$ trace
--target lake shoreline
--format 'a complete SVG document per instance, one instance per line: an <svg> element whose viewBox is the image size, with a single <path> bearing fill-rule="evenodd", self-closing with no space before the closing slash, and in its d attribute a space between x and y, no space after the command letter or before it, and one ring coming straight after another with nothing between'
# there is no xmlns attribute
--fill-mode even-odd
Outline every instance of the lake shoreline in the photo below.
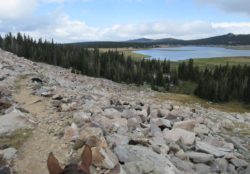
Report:
<svg viewBox="0 0 250 174"><path fill-rule="evenodd" d="M235 47L215 46L177 46L173 47L173 46L169 47L165 46L165 47L162 46L155 48L137 49L130 51L136 54L145 55L144 59L145 58L149 59L168 60L173 61L186 60L192 58L192 59L196 59L219 58L227 58L246 57L250 57L250 45L248 50L246 45L244 48L239 46Z"/></svg>

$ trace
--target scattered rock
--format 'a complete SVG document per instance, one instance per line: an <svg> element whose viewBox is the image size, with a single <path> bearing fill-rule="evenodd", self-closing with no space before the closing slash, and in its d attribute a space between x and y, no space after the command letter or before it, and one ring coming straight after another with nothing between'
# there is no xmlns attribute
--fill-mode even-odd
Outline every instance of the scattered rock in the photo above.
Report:
<svg viewBox="0 0 250 174"><path fill-rule="evenodd" d="M194 174L195 172L193 169L194 166L193 163L192 163L188 161L182 160L174 156L169 160L179 169L179 170L185 173L190 174Z"/></svg>
<svg viewBox="0 0 250 174"><path fill-rule="evenodd" d="M226 129L230 130L234 128L234 125L232 121L227 119L225 119L221 122L221 126Z"/></svg>
<svg viewBox="0 0 250 174"><path fill-rule="evenodd" d="M139 122L138 118L129 118L127 122L127 125L130 132L136 129L139 124Z"/></svg>
<svg viewBox="0 0 250 174"><path fill-rule="evenodd" d="M226 159L222 158L218 158L216 159L212 162L210 166L211 166L211 171L214 172L221 173L225 172L223 173L227 172L228 161Z"/></svg>
<svg viewBox="0 0 250 174"><path fill-rule="evenodd" d="M53 95L53 93L49 92L45 92L41 93L41 96L46 97L52 97Z"/></svg>
<svg viewBox="0 0 250 174"><path fill-rule="evenodd" d="M188 152L185 153L189 159L191 159L193 162L198 163L205 163L213 161L214 159L213 155L209 154L196 152L190 152L192 151Z"/></svg>
<svg viewBox="0 0 250 174"><path fill-rule="evenodd" d="M227 172L230 174L237 174L239 173L235 170L235 166L231 164L229 164L227 168Z"/></svg>
<svg viewBox="0 0 250 174"><path fill-rule="evenodd" d="M79 135L79 130L76 124L74 123L73 122L71 126L66 128L64 133L64 137L63 137L66 141L70 141L78 139Z"/></svg>
<svg viewBox="0 0 250 174"><path fill-rule="evenodd" d="M75 106L77 105L74 101L73 103L67 104L62 104L61 107L61 111L63 112L67 112L76 110L77 107Z"/></svg>
<svg viewBox="0 0 250 174"><path fill-rule="evenodd" d="M0 167L0 174L11 174L11 171L9 167Z"/></svg>
<svg viewBox="0 0 250 174"><path fill-rule="evenodd" d="M6 148L8 149L4 149L2 153L3 153L3 159L8 160L6 161L13 159L15 156L17 152L18 151L14 148Z"/></svg>
<svg viewBox="0 0 250 174"><path fill-rule="evenodd" d="M142 174L147 173L154 172L154 166L153 162L149 161L138 161L136 162L129 162L124 165L124 168L127 174Z"/></svg>
<svg viewBox="0 0 250 174"><path fill-rule="evenodd" d="M176 122L175 121L173 128L179 128L184 129L189 131L193 131L194 127L195 127L196 121L194 120L184 120L186 121Z"/></svg>
<svg viewBox="0 0 250 174"><path fill-rule="evenodd" d="M236 158L234 158L229 161L236 167L246 167L250 164L248 163L244 160Z"/></svg>
<svg viewBox="0 0 250 174"><path fill-rule="evenodd" d="M92 148L93 160L93 164L98 167L109 169L113 169L118 163L118 159L117 158L109 148L98 147L94 147Z"/></svg>
<svg viewBox="0 0 250 174"><path fill-rule="evenodd" d="M205 135L203 134L207 135L209 132L210 131L208 127L207 129L207 126L203 124L196 124L194 128L194 132L199 135Z"/></svg>
<svg viewBox="0 0 250 174"><path fill-rule="evenodd" d="M198 174L209 174L211 171L209 166L201 163L202 164L197 164L195 165L195 169Z"/></svg>
<svg viewBox="0 0 250 174"><path fill-rule="evenodd" d="M81 112L83 111L77 111L79 112L75 112L73 115L73 119L74 123L76 123L78 127L82 127L85 123L89 123L91 119L91 113Z"/></svg>
<svg viewBox="0 0 250 174"><path fill-rule="evenodd" d="M137 115L136 111L131 109L127 109L122 112L122 117L127 118L127 119L136 117Z"/></svg>
<svg viewBox="0 0 250 174"><path fill-rule="evenodd" d="M152 164L152 171L159 174L172 174L178 171L170 161L165 157L154 152L148 148L140 146L122 145L121 146L117 146L114 150L118 157L119 161L125 163L136 162L141 161L146 163L147 162L151 164Z"/></svg>
<svg viewBox="0 0 250 174"><path fill-rule="evenodd" d="M231 152L232 150L225 148L217 147L206 142L203 142L199 141L197 142L196 143L196 149L197 151L201 151L212 154L213 155L216 157L222 157Z"/></svg>
<svg viewBox="0 0 250 174"><path fill-rule="evenodd" d="M122 113L113 108L107 108L109 109L105 109L103 113L103 115L111 119L118 117L121 117Z"/></svg>
<svg viewBox="0 0 250 174"><path fill-rule="evenodd" d="M164 131L163 134L166 139L171 141L178 142L176 141L181 140L181 142L185 145L192 145L194 143L195 139L195 133L187 131L183 129L177 128L178 129L174 129L169 131Z"/></svg>
<svg viewBox="0 0 250 174"><path fill-rule="evenodd" d="M26 115L20 111L16 109L15 109L9 113L2 116L0 116L0 134L9 133L10 133L18 129L25 128L27 128L33 126L33 123L30 122L29 119L27 119Z"/></svg>
<svg viewBox="0 0 250 174"><path fill-rule="evenodd" d="M52 96L52 100L62 100L64 98L59 94L54 95Z"/></svg>
<svg viewBox="0 0 250 174"><path fill-rule="evenodd" d="M170 121L166 119L162 118L155 118L151 119L151 122L153 122L162 130L164 130L166 128L171 128L172 126Z"/></svg>

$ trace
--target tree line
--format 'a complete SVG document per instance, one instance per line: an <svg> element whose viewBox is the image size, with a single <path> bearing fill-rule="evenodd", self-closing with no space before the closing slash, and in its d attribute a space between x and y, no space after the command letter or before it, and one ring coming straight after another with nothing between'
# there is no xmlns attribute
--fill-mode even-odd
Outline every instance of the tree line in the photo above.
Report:
<svg viewBox="0 0 250 174"><path fill-rule="evenodd" d="M191 58L188 63L184 62L179 65L178 70L178 76L180 80L196 82L197 86L195 90L194 89L194 94L199 97L210 101L217 102L221 102L238 101L246 103L250 103L250 66L244 65L246 66L237 65L229 66L228 64L223 66L219 64L212 69L206 68L204 70L200 70L196 65L195 67Z"/></svg>
<svg viewBox="0 0 250 174"><path fill-rule="evenodd" d="M46 62L46 63L67 68L72 68L73 72L94 77L100 77L109 79L118 82L133 83L139 85L148 84L155 88L160 87L168 90L170 84L176 84L177 73L171 72L170 65L170 61L146 60L137 61L128 56L127 58L124 54L117 51L100 52L98 48L92 49L69 44L55 44L54 42L40 39L36 40L20 33L13 35L9 32L3 39L0 35L0 47L5 50L26 58L38 62Z"/></svg>
<svg viewBox="0 0 250 174"><path fill-rule="evenodd" d="M204 68L204 70L194 65L194 60L191 59L187 62L183 62L178 65L178 68L171 67L170 61L150 60L148 59L136 60L117 51L113 51L101 52L98 48L92 49L70 44L59 44L49 41L40 39L36 40L28 36L20 34L14 35L10 33L2 37L0 35L0 48L36 62L43 62L54 65L72 69L72 72L86 75L96 77L106 78L118 82L125 82L123 83L142 85L146 84L151 86L155 90L162 90L166 91L171 90L171 86L181 85L179 81L191 81L197 84L194 94L205 99L216 102L227 102L233 100L237 100L243 102L250 103L250 66L217 66L213 69Z"/></svg>

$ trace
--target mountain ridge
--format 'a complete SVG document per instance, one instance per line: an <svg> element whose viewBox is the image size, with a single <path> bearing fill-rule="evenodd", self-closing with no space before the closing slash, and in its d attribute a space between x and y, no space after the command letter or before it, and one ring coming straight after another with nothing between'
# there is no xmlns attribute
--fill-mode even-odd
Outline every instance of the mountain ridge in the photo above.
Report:
<svg viewBox="0 0 250 174"><path fill-rule="evenodd" d="M228 33L228 34L210 37L206 38L187 40L172 38L153 39L147 38L141 38L124 41L96 41L86 42L68 43L71 45L81 46L83 47L104 48L109 48L130 47L138 48L149 47L154 47L160 45L250 45L250 34L238 34Z"/></svg>

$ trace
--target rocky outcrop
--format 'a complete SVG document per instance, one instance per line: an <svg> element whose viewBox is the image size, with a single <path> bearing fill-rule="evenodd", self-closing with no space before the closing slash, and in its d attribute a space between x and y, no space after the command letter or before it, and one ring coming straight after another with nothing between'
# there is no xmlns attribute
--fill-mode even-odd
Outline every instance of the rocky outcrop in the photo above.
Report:
<svg viewBox="0 0 250 174"><path fill-rule="evenodd" d="M198 105L181 105L173 101L159 101L155 99L158 93L147 89L134 90L127 86L107 80L72 74L70 70L39 63L32 62L0 50L0 134L8 134L21 128L27 128L41 131L41 135L49 137L34 137L33 142L43 138L43 142L49 141L59 144L50 144L45 147L41 143L31 155L47 157L47 154L42 154L42 150L52 147L59 147L52 149L63 157L63 164L73 157L79 157L82 148L86 143L93 149L93 164L91 168L91 173L96 174L102 173L113 174L141 174L152 173L159 174L234 173L249 173L250 149L249 139L250 121L250 114L228 113L212 109L205 109ZM19 101L12 98L12 94L17 93L16 80L24 83L22 87L28 90L30 95L38 97L34 100L27 100L26 108ZM4 154L5 161L11 161L17 157L22 156L18 159L20 164L25 157L22 152L16 153L12 147L4 147L0 154ZM39 105L33 109L40 111L41 119L35 114L29 113L29 107ZM0 163L0 172L9 170L8 165ZM20 169L21 165L17 165L21 174L32 174ZM45 159L39 160L42 166L46 168ZM42 111L39 104L43 103L46 107ZM11 170L16 168L15 163ZM27 149L32 147L22 147ZM28 157L32 161L33 157Z"/></svg>

